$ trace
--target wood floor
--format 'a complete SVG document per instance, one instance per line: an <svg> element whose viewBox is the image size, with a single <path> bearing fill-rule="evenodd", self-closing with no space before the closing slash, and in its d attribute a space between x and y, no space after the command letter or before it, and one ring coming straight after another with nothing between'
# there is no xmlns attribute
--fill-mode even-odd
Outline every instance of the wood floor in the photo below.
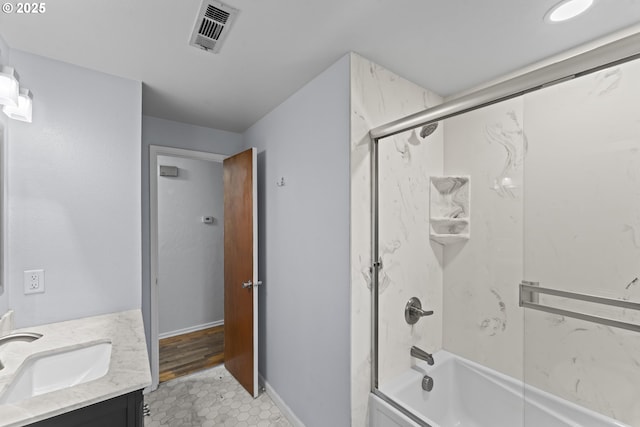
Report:
<svg viewBox="0 0 640 427"><path fill-rule="evenodd" d="M217 365L224 361L224 326L219 326L159 340L159 364L160 371L159 378L160 382L166 381Z"/></svg>

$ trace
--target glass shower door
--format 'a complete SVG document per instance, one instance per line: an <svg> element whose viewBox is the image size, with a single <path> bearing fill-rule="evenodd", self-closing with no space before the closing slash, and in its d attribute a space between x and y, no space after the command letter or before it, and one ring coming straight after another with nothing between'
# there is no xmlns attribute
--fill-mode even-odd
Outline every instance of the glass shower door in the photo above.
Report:
<svg viewBox="0 0 640 427"><path fill-rule="evenodd" d="M377 315L378 341L376 351L378 391L433 427L471 426L490 427L523 427L523 349L522 345L523 313L518 306L518 283L523 277L523 223L522 162L528 146L523 131L523 98L518 98L441 121L436 131L423 137L418 129L379 143L379 260L381 264ZM409 325L404 315L407 302L414 297L421 299L423 309L435 312ZM422 360L411 351L413 346L433 354L433 360Z"/></svg>
<svg viewBox="0 0 640 427"><path fill-rule="evenodd" d="M570 292L559 296L534 292L520 297L536 305L595 316L591 320L576 319L565 313L552 313L524 307L524 335L525 423L526 427L581 426L640 426L640 333L599 322L601 318L640 325L640 310L580 300L584 294L621 301L640 302L640 147L640 61L633 61L529 94L524 97L525 132L530 145L525 161L524 191L524 280L540 287Z"/></svg>

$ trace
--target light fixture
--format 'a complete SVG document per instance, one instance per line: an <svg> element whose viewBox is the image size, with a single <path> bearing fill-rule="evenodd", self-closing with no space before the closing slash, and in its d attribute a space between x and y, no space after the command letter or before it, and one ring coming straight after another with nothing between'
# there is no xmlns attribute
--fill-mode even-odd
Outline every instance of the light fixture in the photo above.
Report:
<svg viewBox="0 0 640 427"><path fill-rule="evenodd" d="M562 0L550 9L545 16L545 20L552 23L565 21L573 18L583 13L593 5L594 0Z"/></svg>
<svg viewBox="0 0 640 427"><path fill-rule="evenodd" d="M19 89L18 77L13 67L5 66L0 66L0 105L11 106L15 107L18 105Z"/></svg>
<svg viewBox="0 0 640 427"><path fill-rule="evenodd" d="M32 94L30 90L24 88L20 88L19 93L18 101L18 105L16 107L7 105L2 108L3 112L9 117L13 119L30 123L32 122Z"/></svg>

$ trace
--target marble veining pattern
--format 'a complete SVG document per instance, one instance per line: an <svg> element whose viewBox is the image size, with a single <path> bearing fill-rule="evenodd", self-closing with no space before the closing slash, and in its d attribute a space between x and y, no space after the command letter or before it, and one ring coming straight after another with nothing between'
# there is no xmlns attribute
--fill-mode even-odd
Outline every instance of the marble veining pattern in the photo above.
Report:
<svg viewBox="0 0 640 427"><path fill-rule="evenodd" d="M506 152L504 166L493 182L492 188L500 197L517 198L516 192L522 184L517 178L518 173L524 163L528 148L528 141L518 116L514 110L509 110L501 117L499 121L486 125L485 130L486 139L490 143L494 143L503 147Z"/></svg>
<svg viewBox="0 0 640 427"><path fill-rule="evenodd" d="M11 342L0 347L0 359L6 367L0 371L0 394L7 387L26 358L33 354L48 354L63 348L75 348L87 343L105 340L112 342L111 360L108 373L99 379L11 404L0 405L0 426L22 426L114 397L147 387L151 382L147 351L140 309L26 328L22 330L44 334L41 338L32 342Z"/></svg>
<svg viewBox="0 0 640 427"><path fill-rule="evenodd" d="M409 349L412 342L430 351L436 351L441 345L441 306L442 270L438 258L442 252L441 247L431 248L428 237L428 176L442 174L442 152L443 130L442 126L424 140L414 130L384 142L380 158L384 168L381 173L385 177L381 192L388 204L386 229L380 240L380 254L383 267L379 277L381 297L385 300L387 315L381 319L380 330L384 340L380 347L388 349L382 370L391 375L393 369L403 370L411 364ZM351 56L351 219L352 345L351 349L352 381L352 427L367 426L368 400L370 385L370 318L371 284L369 268L371 263L370 141L368 131L377 126L441 103L440 97L355 54ZM437 314L413 327L405 324L401 313L406 302L412 296L420 296L424 305L434 309Z"/></svg>
<svg viewBox="0 0 640 427"><path fill-rule="evenodd" d="M497 315L490 317L484 319L480 324L480 328L482 332L486 335L493 336L506 330L507 322L507 315L506 306L497 290L491 289L491 293L495 296L497 300L498 308Z"/></svg>
<svg viewBox="0 0 640 427"><path fill-rule="evenodd" d="M588 92L597 97L605 95L613 91L619 87L622 77L622 67L616 67L607 69L595 75L593 79L594 81L593 89Z"/></svg>
<svg viewBox="0 0 640 427"><path fill-rule="evenodd" d="M212 427L217 426L250 427L290 427L291 425L265 391L254 400L222 365L210 369L163 383L153 392L146 395L145 399L150 411L150 416L145 417L145 427Z"/></svg>

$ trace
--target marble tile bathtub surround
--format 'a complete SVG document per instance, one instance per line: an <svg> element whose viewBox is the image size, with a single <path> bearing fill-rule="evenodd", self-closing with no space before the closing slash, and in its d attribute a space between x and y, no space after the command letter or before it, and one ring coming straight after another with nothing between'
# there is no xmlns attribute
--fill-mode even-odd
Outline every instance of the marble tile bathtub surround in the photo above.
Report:
<svg viewBox="0 0 640 427"><path fill-rule="evenodd" d="M381 194L385 201L383 234L380 241L381 255L384 266L380 279L383 306L380 327L382 357L381 372L385 378L405 369L411 364L409 349L414 344L433 352L441 347L442 315L442 268L439 261L442 251L441 247L434 247L429 243L428 176L442 174L443 129L440 125L429 137L421 138L418 130L393 137L381 144ZM439 96L408 81L356 54L351 54L351 225L352 343L351 351L352 381L352 427L367 426L367 409L370 386L371 280L369 269L371 262L370 140L368 134L370 129L443 102ZM403 309L408 299L413 296L420 297L424 307L435 310L436 315L422 320L412 327L404 323Z"/></svg>
<svg viewBox="0 0 640 427"><path fill-rule="evenodd" d="M64 348L77 348L89 343L108 340L112 345L109 369L105 376L89 382L38 396L11 404L0 405L0 426L9 427L22 426L130 392L147 387L151 382L146 344L140 309L121 312L32 327L21 330L43 334L41 338L32 342L11 342L0 347L0 358L5 367L0 372L0 394L6 389L27 357L37 354L42 355L50 354Z"/></svg>
<svg viewBox="0 0 640 427"><path fill-rule="evenodd" d="M522 378L522 341L523 315L518 303L518 284L522 279L523 206L522 187L523 166L527 143L523 128L523 99L519 98L497 104L446 120L444 124L446 136L444 154L446 175L469 175L473 188L470 195L472 235L468 241L447 246L444 251L444 349L516 378Z"/></svg>
<svg viewBox="0 0 640 427"><path fill-rule="evenodd" d="M387 382L408 369L414 361L409 353L411 346L415 345L430 353L439 350L442 345L442 246L430 240L429 202L430 194L430 176L441 174L441 155L442 133L433 133L418 145L411 145L410 158L405 151L398 150L398 146L410 140L418 131L410 131L379 143L379 249L382 265L379 280L379 343L378 347L379 383L382 390ZM424 309L435 311L432 316L422 318L414 325L408 325L405 320L404 310L408 300L414 296L420 299Z"/></svg>
<svg viewBox="0 0 640 427"><path fill-rule="evenodd" d="M525 96L524 115L530 144L525 167L524 258L524 279L540 282L541 286L640 302L640 174L640 116L637 108L640 91L640 61L637 60ZM526 311L524 330L525 360L525 380L533 385L633 426L640 426L640 337L637 333L548 314ZM581 304L556 298L542 298L547 304L640 324L640 312Z"/></svg>
<svg viewBox="0 0 640 427"><path fill-rule="evenodd" d="M471 194L473 237L465 244L446 246L444 256L444 348L580 405L632 425L640 425L640 342L636 333L518 307L518 285L521 280L538 281L541 286L640 302L640 172L640 122L636 107L640 85L640 63L635 61L447 120L445 124L445 175L469 174L474 186ZM541 303L640 324L640 313L542 296Z"/></svg>
<svg viewBox="0 0 640 427"><path fill-rule="evenodd" d="M640 343L635 333L520 308L518 283L523 280L538 281L544 286L640 302L640 122L635 106L640 88L640 61L635 61L443 121L432 135L422 139L417 131L398 135L380 143L380 254L383 267L380 276L380 385L412 364L407 350L413 343L432 352L440 347L630 425L640 425ZM368 132L371 128L441 102L437 97L356 55L352 55L351 130L352 401L354 426L365 425L370 373L370 164ZM468 241L441 245L429 242L429 176L469 176L474 189L470 194L472 236ZM542 297L542 302L636 323L640 322L640 314L631 310L613 310ZM402 309L410 296L420 296L424 307L437 313L412 327L403 322Z"/></svg>

